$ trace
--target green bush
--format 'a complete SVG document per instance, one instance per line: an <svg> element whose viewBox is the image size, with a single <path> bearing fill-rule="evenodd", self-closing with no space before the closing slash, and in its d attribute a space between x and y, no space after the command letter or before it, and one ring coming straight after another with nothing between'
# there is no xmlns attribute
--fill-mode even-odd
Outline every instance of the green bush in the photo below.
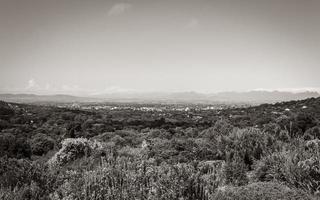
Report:
<svg viewBox="0 0 320 200"><path fill-rule="evenodd" d="M204 130L200 134L201 137L207 138L211 140L217 140L215 139L219 136L223 136L228 135L231 131L232 133L233 128L234 128L231 124L224 120L219 120L215 122L214 126Z"/></svg>
<svg viewBox="0 0 320 200"><path fill-rule="evenodd" d="M263 132L258 129L250 128L245 129L237 129L233 131L233 132L226 136L220 137L218 139L217 147L219 151L224 153L224 159L235 159L233 158L236 154L246 165L250 170L255 160L259 160L261 157L274 149L276 144L273 140L272 136Z"/></svg>
<svg viewBox="0 0 320 200"><path fill-rule="evenodd" d="M10 133L0 133L0 157L3 156L13 157L18 158L30 158L31 156L31 149L30 145L26 139L27 138L21 137L17 138L16 136Z"/></svg>
<svg viewBox="0 0 320 200"><path fill-rule="evenodd" d="M32 138L31 143L31 149L33 154L41 156L45 154L49 151L53 149L54 147L54 141L51 137L41 133L38 133Z"/></svg>
<svg viewBox="0 0 320 200"><path fill-rule="evenodd" d="M286 180L287 183L298 188L303 189L312 193L320 193L320 140L311 140L306 142L303 146L299 148L295 151L290 153L290 156L286 160L285 164Z"/></svg>
<svg viewBox="0 0 320 200"><path fill-rule="evenodd" d="M320 139L320 126L315 126L315 127L308 129L304 134L304 138L305 140L309 140Z"/></svg>
<svg viewBox="0 0 320 200"><path fill-rule="evenodd" d="M287 185L308 191L311 193L319 193L320 191L320 140L311 140L306 142L301 141L293 147L294 149L290 151L283 151L278 153L274 153L261 159L255 166L255 176L257 180L262 181L277 180L283 182Z"/></svg>
<svg viewBox="0 0 320 200"><path fill-rule="evenodd" d="M246 174L247 170L247 166L243 162L241 158L237 157L233 159L235 160L229 161L227 161L224 167L224 173L226 181L226 184L231 184L235 186L239 186L244 185L248 183L248 178Z"/></svg>
<svg viewBox="0 0 320 200"><path fill-rule="evenodd" d="M11 105L5 102L1 101L0 102L0 119L8 119L15 114L14 110L13 110Z"/></svg>
<svg viewBox="0 0 320 200"><path fill-rule="evenodd" d="M45 199L55 188L56 183L59 178L48 170L46 166L28 160L3 157L0 160L0 199L36 199Z"/></svg>
<svg viewBox="0 0 320 200"><path fill-rule="evenodd" d="M104 150L103 149L102 143L96 141L92 141L84 138L78 138L74 139L72 138L68 138L64 140L63 139L61 148L48 162L48 164L52 167L58 166L62 166L76 160L76 159L84 157L88 157L94 153Z"/></svg>
<svg viewBox="0 0 320 200"><path fill-rule="evenodd" d="M257 181L273 181L271 180L285 181L285 174L284 169L285 171L284 165L286 161L286 157L288 156L288 153L284 152L276 152L272 154L264 157L259 161L255 164L254 177Z"/></svg>

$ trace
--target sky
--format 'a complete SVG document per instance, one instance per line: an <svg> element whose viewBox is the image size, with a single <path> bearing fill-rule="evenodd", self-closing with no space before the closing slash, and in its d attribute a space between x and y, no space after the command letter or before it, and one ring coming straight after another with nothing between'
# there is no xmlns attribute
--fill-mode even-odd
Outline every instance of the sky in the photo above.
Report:
<svg viewBox="0 0 320 200"><path fill-rule="evenodd" d="M87 95L120 92L173 92L192 91L209 93L225 91L244 91L260 89L297 90L320 90L320 0L139 0L0 0L0 92L48 94L62 93Z"/></svg>

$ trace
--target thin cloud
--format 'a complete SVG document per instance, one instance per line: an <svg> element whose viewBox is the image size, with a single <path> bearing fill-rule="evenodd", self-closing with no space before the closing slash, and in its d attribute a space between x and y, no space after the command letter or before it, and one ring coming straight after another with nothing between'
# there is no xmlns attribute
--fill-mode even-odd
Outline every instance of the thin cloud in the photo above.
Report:
<svg viewBox="0 0 320 200"><path fill-rule="evenodd" d="M111 16L115 16L120 15L130 9L131 9L132 5L128 3L119 3L115 4L112 6L108 12L108 15Z"/></svg>

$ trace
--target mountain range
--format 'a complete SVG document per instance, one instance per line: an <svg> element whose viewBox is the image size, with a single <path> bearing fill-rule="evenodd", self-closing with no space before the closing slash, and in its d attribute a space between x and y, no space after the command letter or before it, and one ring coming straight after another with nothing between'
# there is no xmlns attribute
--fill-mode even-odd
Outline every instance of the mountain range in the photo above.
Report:
<svg viewBox="0 0 320 200"><path fill-rule="evenodd" d="M72 102L127 102L160 103L270 103L294 100L299 100L314 97L320 97L319 93L310 91L294 93L293 92L275 91L250 91L248 92L228 92L212 93L208 94L195 92L183 92L167 93L163 92L143 93L114 93L98 95L84 96L76 96L60 94L54 95L19 94L0 94L0 100L11 102L26 103L49 102L65 103Z"/></svg>

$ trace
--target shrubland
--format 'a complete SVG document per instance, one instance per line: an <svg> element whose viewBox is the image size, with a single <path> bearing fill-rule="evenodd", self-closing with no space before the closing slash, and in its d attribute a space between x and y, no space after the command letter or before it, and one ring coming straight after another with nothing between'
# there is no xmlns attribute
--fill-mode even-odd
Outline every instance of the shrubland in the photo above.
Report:
<svg viewBox="0 0 320 200"><path fill-rule="evenodd" d="M270 199L320 199L320 98L313 98L305 100L262 105L253 107L205 111L193 109L186 111L146 111L125 109L121 110L78 110L48 106L0 103L0 199L16 200L25 199L77 200L98 199L122 200L129 199L163 200L167 199L188 200L196 200L237 199L241 200Z"/></svg>

